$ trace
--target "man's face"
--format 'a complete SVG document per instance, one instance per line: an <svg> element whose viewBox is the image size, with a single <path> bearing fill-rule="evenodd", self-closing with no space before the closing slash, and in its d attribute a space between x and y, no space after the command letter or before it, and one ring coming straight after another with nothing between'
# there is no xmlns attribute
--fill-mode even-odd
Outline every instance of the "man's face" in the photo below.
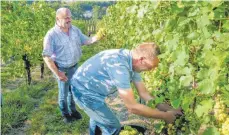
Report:
<svg viewBox="0 0 229 135"><path fill-rule="evenodd" d="M66 10L56 18L59 25L61 27L65 29L66 29L70 28L71 24L71 12L68 10Z"/></svg>
<svg viewBox="0 0 229 135"><path fill-rule="evenodd" d="M134 64L133 62L133 67L134 71L139 72L145 71L149 71L154 69L158 66L159 60L156 56L156 58L148 58L143 57L139 58Z"/></svg>

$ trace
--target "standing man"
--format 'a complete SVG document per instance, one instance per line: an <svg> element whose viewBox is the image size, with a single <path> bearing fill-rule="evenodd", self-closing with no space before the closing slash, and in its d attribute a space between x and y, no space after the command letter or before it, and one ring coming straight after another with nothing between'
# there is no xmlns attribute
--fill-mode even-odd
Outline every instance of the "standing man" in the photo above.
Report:
<svg viewBox="0 0 229 135"><path fill-rule="evenodd" d="M143 71L147 71L155 69L158 66L159 60L157 56L160 52L158 47L153 43L142 43L136 48L131 50L121 49L116 49L103 51L92 57L85 62L74 74L71 81L73 88L73 94L76 98L76 102L87 114L90 118L90 135L95 135L95 128L97 125L101 129L103 134L108 135L115 135L119 134L120 128L120 122L111 110L107 106L105 102L105 98L110 94L118 90L119 95L123 101L129 112L139 115L152 118L160 119L164 120L169 123L173 122L175 119L177 114L182 114L180 110L176 110L169 106L165 104L158 104L157 109L153 109L144 105L140 104L135 100L133 91L130 84L132 81L137 90L140 97L146 101L147 101L156 99L150 95L145 86L143 82L139 73Z"/></svg>
<svg viewBox="0 0 229 135"><path fill-rule="evenodd" d="M72 91L70 85L70 81L73 75L77 68L77 64L82 54L81 50L81 46L91 44L95 42L101 38L101 31L100 35L89 38L82 33L79 29L71 24L71 11L67 8L59 8L56 12L56 22L54 27L48 31L44 39L43 50L42 54L43 58L49 69L53 72L57 79L58 83L59 93L58 97L59 107L61 111L65 124L74 120L81 119L80 113L76 110L72 95Z"/></svg>

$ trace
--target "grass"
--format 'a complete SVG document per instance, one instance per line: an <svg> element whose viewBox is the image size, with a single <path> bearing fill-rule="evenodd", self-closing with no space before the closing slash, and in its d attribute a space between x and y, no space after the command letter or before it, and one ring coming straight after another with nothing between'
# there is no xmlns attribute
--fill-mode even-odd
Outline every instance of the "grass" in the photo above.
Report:
<svg viewBox="0 0 229 135"><path fill-rule="evenodd" d="M56 134L54 135L61 134L72 134L76 135L80 133L84 132L88 129L88 125L89 119L85 113L84 113L79 109L83 117L81 120L73 122L74 123L65 124L62 119L61 114L59 110L57 102L58 92L56 86L55 88L48 91L44 98L44 101L40 106L38 110L34 111L30 118L31 122L31 126L27 132L29 134Z"/></svg>
<svg viewBox="0 0 229 135"><path fill-rule="evenodd" d="M1 109L2 113L1 114L1 133L4 134L8 132L11 128L15 128L19 127L23 124L25 120L27 120L33 109L38 105L40 101L40 97L42 97L45 93L46 92L40 88L48 87L52 84L45 82L44 82L37 85L31 86L22 85L22 86L17 88L14 92L3 93L3 106Z"/></svg>

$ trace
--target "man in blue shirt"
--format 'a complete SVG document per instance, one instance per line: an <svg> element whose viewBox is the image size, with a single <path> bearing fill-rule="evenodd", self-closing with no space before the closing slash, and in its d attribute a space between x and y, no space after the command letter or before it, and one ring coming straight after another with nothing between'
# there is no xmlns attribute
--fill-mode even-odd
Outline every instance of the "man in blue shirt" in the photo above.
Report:
<svg viewBox="0 0 229 135"><path fill-rule="evenodd" d="M42 54L45 62L49 68L54 74L56 77L58 82L59 92L58 100L60 109L65 122L67 123L81 118L80 113L76 110L72 95L71 89L69 81L77 68L77 64L82 54L81 50L81 46L91 44L95 42L101 38L101 34L93 37L89 38L83 34L79 29L71 24L71 13L69 9L65 8L59 8L56 12L56 23L54 27L48 31L44 39L44 46Z"/></svg>
<svg viewBox="0 0 229 135"><path fill-rule="evenodd" d="M107 106L105 102L105 98L110 94L118 91L119 95L123 101L129 112L147 117L162 119L169 123L174 122L176 114L182 114L179 110L172 109L169 105L161 104L156 106L161 110L154 109L138 103L134 98L134 94L130 84L132 81L136 88L141 98L147 101L154 99L149 93L146 88L140 76L139 72L152 70L158 66L159 60L157 56L160 52L157 46L153 43L141 43L137 48L130 50L120 49L116 49L103 51L92 57L85 62L74 74L72 78L71 83L73 87L73 94L76 98L75 99L76 103L89 115L90 119L90 135L94 135L96 126L100 127L104 135L115 135L119 133L120 129L120 123L116 116L113 113Z"/></svg>

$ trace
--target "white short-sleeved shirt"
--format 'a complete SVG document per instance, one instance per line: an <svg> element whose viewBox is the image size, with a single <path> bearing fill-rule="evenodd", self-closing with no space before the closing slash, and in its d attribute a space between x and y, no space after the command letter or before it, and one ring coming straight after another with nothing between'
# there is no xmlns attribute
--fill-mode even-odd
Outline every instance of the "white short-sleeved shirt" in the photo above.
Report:
<svg viewBox="0 0 229 135"><path fill-rule="evenodd" d="M76 64L79 60L82 54L81 47L81 46L85 44L85 43L88 39L88 37L83 34L82 33L77 27L73 26L70 27L69 32L69 36L64 32L61 30L59 26L55 25L53 28L48 31L44 39L44 46L42 54L44 56L48 56L52 58L57 64L60 67L68 68Z"/></svg>

